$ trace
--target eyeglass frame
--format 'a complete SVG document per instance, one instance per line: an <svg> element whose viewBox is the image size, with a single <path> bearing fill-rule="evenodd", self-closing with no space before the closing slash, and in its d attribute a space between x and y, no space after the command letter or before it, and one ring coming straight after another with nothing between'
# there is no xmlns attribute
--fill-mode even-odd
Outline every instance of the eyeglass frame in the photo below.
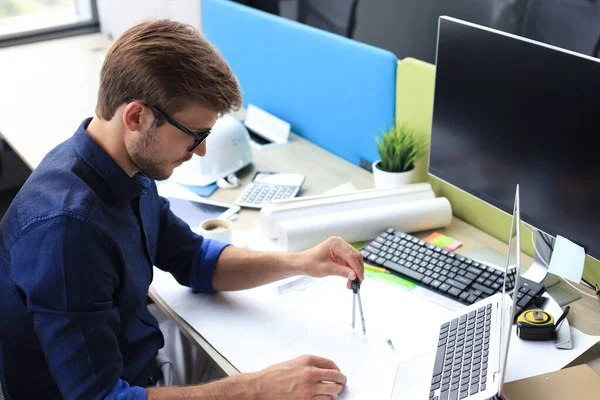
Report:
<svg viewBox="0 0 600 400"><path fill-rule="evenodd" d="M194 143L188 148L188 152L192 152L201 144L205 141L212 131L212 127L199 131L195 132L187 128L172 118L165 112L156 106L142 102L142 103L152 111L154 116L156 117L156 114L163 118L170 124L184 133L194 138ZM130 103L135 100L126 100L126 103Z"/></svg>

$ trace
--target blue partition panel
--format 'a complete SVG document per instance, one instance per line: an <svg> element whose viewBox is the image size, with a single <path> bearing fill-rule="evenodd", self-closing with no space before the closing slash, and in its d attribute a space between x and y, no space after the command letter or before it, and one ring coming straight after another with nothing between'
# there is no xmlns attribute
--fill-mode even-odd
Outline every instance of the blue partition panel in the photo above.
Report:
<svg viewBox="0 0 600 400"><path fill-rule="evenodd" d="M222 53L240 80L244 97L244 105L253 104L291 123L293 131L333 153L355 164L362 158L372 162L379 158L374 137L379 134L382 128L392 126L395 109L395 82L397 59L391 52L361 43L226 0L202 0L202 30L205 35Z"/></svg>

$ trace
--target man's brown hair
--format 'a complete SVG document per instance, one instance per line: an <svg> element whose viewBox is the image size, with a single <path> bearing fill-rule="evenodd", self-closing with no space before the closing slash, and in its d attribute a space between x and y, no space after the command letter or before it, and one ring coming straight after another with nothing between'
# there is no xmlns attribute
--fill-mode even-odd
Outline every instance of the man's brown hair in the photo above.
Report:
<svg viewBox="0 0 600 400"><path fill-rule="evenodd" d="M111 120L119 106L129 99L139 100L158 107L169 115L182 110L187 102L196 102L205 107L220 114L226 113L233 109L239 109L242 103L239 84L231 69L220 54L196 29L189 25L167 20L143 21L123 33L107 53L100 75L100 86L96 114L104 120Z"/></svg>

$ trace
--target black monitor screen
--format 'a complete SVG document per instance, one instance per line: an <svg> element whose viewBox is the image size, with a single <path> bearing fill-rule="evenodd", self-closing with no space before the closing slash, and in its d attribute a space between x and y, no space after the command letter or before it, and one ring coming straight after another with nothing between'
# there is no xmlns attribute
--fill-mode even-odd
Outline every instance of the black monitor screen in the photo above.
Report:
<svg viewBox="0 0 600 400"><path fill-rule="evenodd" d="M581 245L596 259L600 259L600 90L600 60L595 59L455 20L441 18L438 36L437 62L429 173L511 214L516 184L520 184L522 219L552 236L561 235Z"/></svg>

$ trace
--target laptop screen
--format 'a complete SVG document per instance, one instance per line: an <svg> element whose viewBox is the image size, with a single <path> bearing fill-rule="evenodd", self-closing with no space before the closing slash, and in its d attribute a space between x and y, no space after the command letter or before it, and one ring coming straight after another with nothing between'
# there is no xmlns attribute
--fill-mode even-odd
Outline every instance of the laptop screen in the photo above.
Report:
<svg viewBox="0 0 600 400"><path fill-rule="evenodd" d="M505 373L514 316L514 310L516 309L517 293L513 293L512 304L506 300L506 281L510 264L510 258L513 247L513 239L515 243L514 247L515 251L516 268L514 288L519 288L520 284L521 255L520 236L520 204L519 185L517 185L515 196L508 247L507 257L505 265L504 282L502 294L501 310L501 337L500 335L501 344L499 348L499 363L498 367L499 375L499 393L501 393Z"/></svg>

